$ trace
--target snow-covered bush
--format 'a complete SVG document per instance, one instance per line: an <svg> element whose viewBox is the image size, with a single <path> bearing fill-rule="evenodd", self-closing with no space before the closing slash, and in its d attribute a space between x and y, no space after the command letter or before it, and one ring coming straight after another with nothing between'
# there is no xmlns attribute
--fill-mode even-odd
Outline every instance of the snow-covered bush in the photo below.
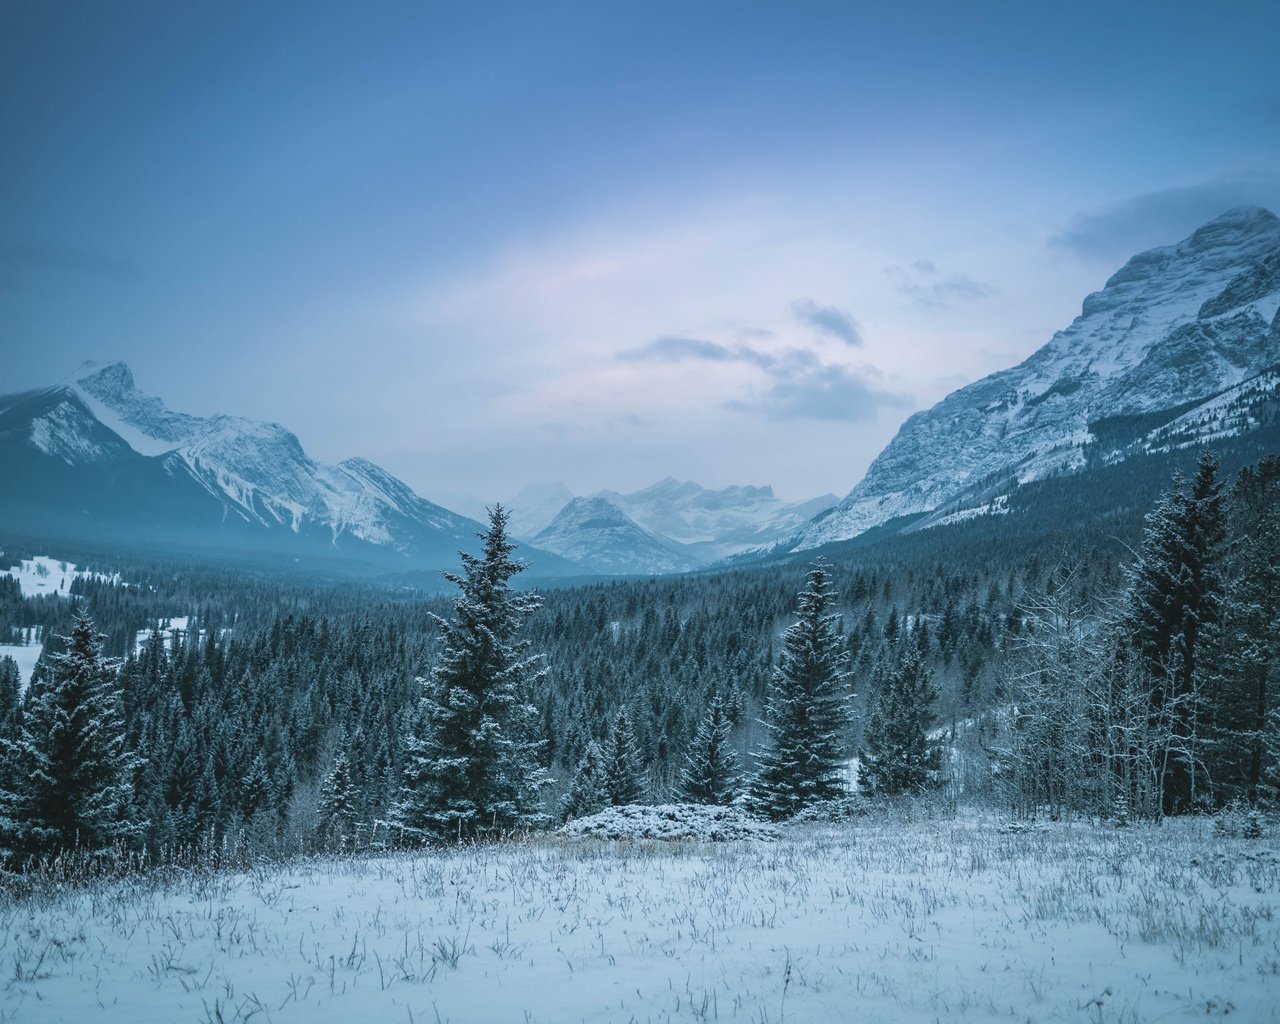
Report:
<svg viewBox="0 0 1280 1024"><path fill-rule="evenodd" d="M684 840L715 842L751 839L772 841L780 837L777 829L736 807L684 804L663 805L626 805L608 808L598 813L572 821L559 829L562 835L577 838Z"/></svg>
<svg viewBox="0 0 1280 1024"><path fill-rule="evenodd" d="M864 817L869 814L873 806L872 802L863 796L853 794L840 798L816 803L801 810L791 820L796 823L836 823Z"/></svg>
<svg viewBox="0 0 1280 1024"><path fill-rule="evenodd" d="M1213 820L1213 830L1215 834L1222 837L1252 839L1262 839L1267 832L1265 817L1257 807L1251 806L1238 799L1228 804L1215 814Z"/></svg>

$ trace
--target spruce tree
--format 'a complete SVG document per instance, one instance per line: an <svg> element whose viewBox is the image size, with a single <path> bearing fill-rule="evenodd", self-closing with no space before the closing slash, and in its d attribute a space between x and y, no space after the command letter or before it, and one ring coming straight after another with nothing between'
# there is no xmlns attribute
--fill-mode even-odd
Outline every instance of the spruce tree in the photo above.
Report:
<svg viewBox="0 0 1280 1024"><path fill-rule="evenodd" d="M595 741L590 741L585 749L570 787L561 802L560 811L562 818L569 820L589 816L611 805L608 774L605 755Z"/></svg>
<svg viewBox="0 0 1280 1024"><path fill-rule="evenodd" d="M530 701L533 685L545 675L540 656L530 654L528 641L518 638L522 627L541 602L536 594L514 592L509 581L526 567L511 557L515 547L506 534L508 512L499 505L491 510L480 557L461 551L463 572L444 574L459 590L451 620L435 616L441 632L440 652L424 690L416 735L408 743L400 800L392 816L404 840L463 839L541 823L540 792L546 775L539 763L538 712Z"/></svg>
<svg viewBox="0 0 1280 1024"><path fill-rule="evenodd" d="M70 636L57 638L65 642L66 652L51 655L48 675L34 684L27 697L17 739L3 741L4 789L0 794L0 837L6 857L18 865L69 850L90 857L102 857L118 844L132 842L140 828L129 820L133 802L132 776L139 762L126 748L116 661L103 657L101 636L86 613L78 611Z"/></svg>
<svg viewBox="0 0 1280 1024"><path fill-rule="evenodd" d="M1198 689L1200 661L1217 618L1221 596L1220 555L1224 532L1224 502L1216 458L1207 450L1199 458L1196 477L1188 491L1177 477L1173 488L1147 517L1140 557L1130 571L1128 631L1156 684L1152 696L1152 727L1167 734L1165 763L1162 772L1162 808L1165 815L1191 811L1196 794L1202 739L1197 726L1204 710Z"/></svg>
<svg viewBox="0 0 1280 1024"><path fill-rule="evenodd" d="M318 806L318 833L322 844L329 847L344 848L354 840L357 818L357 796L352 777L350 763L344 752L338 751L331 768L322 781Z"/></svg>
<svg viewBox="0 0 1280 1024"><path fill-rule="evenodd" d="M930 740L928 733L934 719L933 705L938 694L917 645L905 638L895 651L893 661L876 686L866 726L859 776L862 783L871 794L886 796L921 792L931 784L941 766L941 749L937 742Z"/></svg>
<svg viewBox="0 0 1280 1024"><path fill-rule="evenodd" d="M761 756L753 788L755 800L762 812L775 819L788 817L816 802L837 798L845 792L845 766L841 736L848 721L845 656L833 608L835 593L826 562L819 558L808 573L806 587L798 594L797 621L784 632L784 649L775 672L766 710L767 745Z"/></svg>
<svg viewBox="0 0 1280 1024"><path fill-rule="evenodd" d="M1280 679L1280 458L1271 456L1241 471L1231 494L1228 516L1229 545L1221 610L1213 635L1208 701L1213 716L1207 760L1219 805L1237 798L1257 802L1269 759L1266 743L1269 712L1276 706Z"/></svg>
<svg viewBox="0 0 1280 1024"><path fill-rule="evenodd" d="M625 707L620 709L613 726L606 758L606 773L610 802L615 806L637 804L643 802L646 785L646 778L636 740Z"/></svg>
<svg viewBox="0 0 1280 1024"><path fill-rule="evenodd" d="M686 765L680 781L680 797L684 802L700 804L727 805L732 803L738 794L740 784L736 754L731 745L731 724L725 704L717 694L712 700L691 745Z"/></svg>

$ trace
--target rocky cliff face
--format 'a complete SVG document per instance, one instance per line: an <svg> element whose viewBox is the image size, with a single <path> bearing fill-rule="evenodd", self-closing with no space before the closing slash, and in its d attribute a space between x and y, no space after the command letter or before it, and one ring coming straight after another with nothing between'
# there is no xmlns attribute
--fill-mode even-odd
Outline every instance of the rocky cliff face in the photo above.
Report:
<svg viewBox="0 0 1280 1024"><path fill-rule="evenodd" d="M1154 431L1269 370L1280 358L1280 221L1269 211L1253 207L1230 210L1177 244L1138 254L1084 301L1081 316L1021 364L957 390L931 409L912 415L846 498L800 530L788 546L798 550L852 537L896 517L940 510L980 493L1083 467L1091 457L1110 459L1145 443Z"/></svg>

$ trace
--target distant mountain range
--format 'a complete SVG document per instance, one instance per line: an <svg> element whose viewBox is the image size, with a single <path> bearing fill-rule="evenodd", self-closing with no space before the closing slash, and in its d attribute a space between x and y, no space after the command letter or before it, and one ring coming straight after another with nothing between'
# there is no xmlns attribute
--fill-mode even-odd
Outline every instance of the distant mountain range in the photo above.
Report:
<svg viewBox="0 0 1280 1024"><path fill-rule="evenodd" d="M808 520L837 501L836 495L824 495L799 504L779 500L769 486L730 486L717 491L669 477L648 488L627 494L606 490L589 497L575 497L560 483L529 486L510 500L512 533L595 571L606 573L666 573L687 571L745 551L766 548L793 534Z"/></svg>
<svg viewBox="0 0 1280 1024"><path fill-rule="evenodd" d="M876 530L875 537L1016 512L1027 484L1077 477L1087 489L1091 471L1117 468L1133 458L1211 444L1251 451L1270 441L1280 419L1280 220L1264 209L1249 207L1228 211L1179 243L1136 255L1084 303L1081 315L1025 361L960 389L908 420L843 501L829 495L798 503L782 502L769 487L737 486L714 490L669 478L641 491L575 496L559 483L527 488L511 499L511 527L536 575L679 573L727 558L804 551ZM0 397L0 526L8 533L220 552L260 552L297 559L329 558L389 571L456 566L458 548L473 548L480 523L425 499L383 469L359 457L330 465L310 459L295 436L282 426L221 415L203 418L169 410L160 399L138 392L128 366L88 364L63 384Z"/></svg>
<svg viewBox="0 0 1280 1024"><path fill-rule="evenodd" d="M930 409L911 416L845 499L798 530L784 546L795 552L854 537L902 517L910 530L1005 511L1010 496L1027 483L1177 448L1224 443L1276 422L1280 355L1280 221L1267 209L1237 208L1202 226L1183 242L1138 254L1084 301L1081 316L1022 363L959 389Z"/></svg>
<svg viewBox="0 0 1280 1024"><path fill-rule="evenodd" d="M354 457L330 466L308 457L297 437L281 425L221 415L204 418L170 410L161 399L140 392L127 365L88 363L64 384L0 397L0 522L7 531L33 536L195 549L208 553L259 552L300 559L334 559L389 571L456 566L458 548L473 549L481 523L422 498L400 480L368 460ZM767 488L727 488L720 492L669 480L636 494L577 499L559 484L525 490L516 500L511 527L536 575L680 573L747 546L775 542L808 517L805 506L785 505Z"/></svg>

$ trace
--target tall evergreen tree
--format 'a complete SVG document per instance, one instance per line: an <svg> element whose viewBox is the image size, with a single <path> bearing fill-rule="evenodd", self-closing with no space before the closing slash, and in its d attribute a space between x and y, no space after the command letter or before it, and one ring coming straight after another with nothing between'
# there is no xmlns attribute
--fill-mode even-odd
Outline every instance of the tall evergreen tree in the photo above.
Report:
<svg viewBox="0 0 1280 1024"><path fill-rule="evenodd" d="M511 556L516 546L506 535L508 512L498 504L490 512L480 557L462 551L463 573L445 576L459 588L452 620L435 616L441 630L441 650L425 687L418 732L408 744L401 797L392 815L406 839L465 838L540 823L540 793L546 775L539 762L538 711L531 701L533 685L545 675L540 656L530 654L528 641L518 638L522 626L541 603L537 594L514 592L509 581L526 567Z"/></svg>
<svg viewBox="0 0 1280 1024"><path fill-rule="evenodd" d="M117 663L102 656L103 635L97 633L89 616L80 610L70 635L58 638L66 643L66 652L52 655L48 677L37 682L28 694L17 739L3 741L4 789L0 794L0 841L9 860L21 864L35 858L72 850L93 857L105 855L116 845L133 841L140 829L130 818L133 801L132 777L139 761L126 750L121 695L117 679Z"/></svg>
<svg viewBox="0 0 1280 1024"><path fill-rule="evenodd" d="M645 795L646 778L635 736L625 707L619 710L612 729L606 760L606 771L610 802L616 806L642 803Z"/></svg>
<svg viewBox="0 0 1280 1024"><path fill-rule="evenodd" d="M680 781L680 799L689 803L720 805L730 805L738 794L740 782L736 755L731 744L731 724L725 703L718 694L713 698L690 747L688 760Z"/></svg>
<svg viewBox="0 0 1280 1024"><path fill-rule="evenodd" d="M585 749L570 786L561 803L560 810L561 816L567 820L589 816L611 805L608 774L605 755L595 741L590 741Z"/></svg>
<svg viewBox="0 0 1280 1024"><path fill-rule="evenodd" d="M826 561L817 559L808 574L806 587L798 594L797 621L784 632L784 648L775 673L766 711L767 745L762 754L753 788L755 798L762 811L777 820L788 817L813 803L841 796L845 791L842 733L848 722L845 662L846 658L833 609L835 592Z"/></svg>
<svg viewBox="0 0 1280 1024"><path fill-rule="evenodd" d="M1270 756L1266 744L1269 713L1277 706L1280 684L1280 458L1272 456L1242 470L1231 493L1228 515L1229 546L1225 562L1225 582L1221 612L1213 635L1208 701L1213 716L1207 760L1219 804L1241 797L1254 803L1259 797Z"/></svg>
<svg viewBox="0 0 1280 1024"><path fill-rule="evenodd" d="M357 819L357 796L353 782L350 763L345 753L338 751L330 770L322 781L318 806L318 829L320 841L326 846L342 848L350 844L354 838Z"/></svg>
<svg viewBox="0 0 1280 1024"><path fill-rule="evenodd" d="M1199 726L1203 711L1198 685L1201 656L1218 614L1221 595L1220 557L1224 531L1224 502L1216 458L1207 450L1199 458L1196 477L1188 491L1177 477L1173 488L1148 516L1140 556L1130 572L1128 627L1135 647L1140 652L1155 683L1152 704L1153 725L1169 734L1162 788L1162 807L1166 815L1191 811L1197 788L1197 769L1201 767L1201 733Z"/></svg>
<svg viewBox="0 0 1280 1024"><path fill-rule="evenodd" d="M934 704L938 695L930 671L924 662L918 646L907 638L898 645L891 663L876 687L866 725L860 779L872 794L887 796L921 792L932 783L941 767L940 743L929 738L929 730L934 721Z"/></svg>

